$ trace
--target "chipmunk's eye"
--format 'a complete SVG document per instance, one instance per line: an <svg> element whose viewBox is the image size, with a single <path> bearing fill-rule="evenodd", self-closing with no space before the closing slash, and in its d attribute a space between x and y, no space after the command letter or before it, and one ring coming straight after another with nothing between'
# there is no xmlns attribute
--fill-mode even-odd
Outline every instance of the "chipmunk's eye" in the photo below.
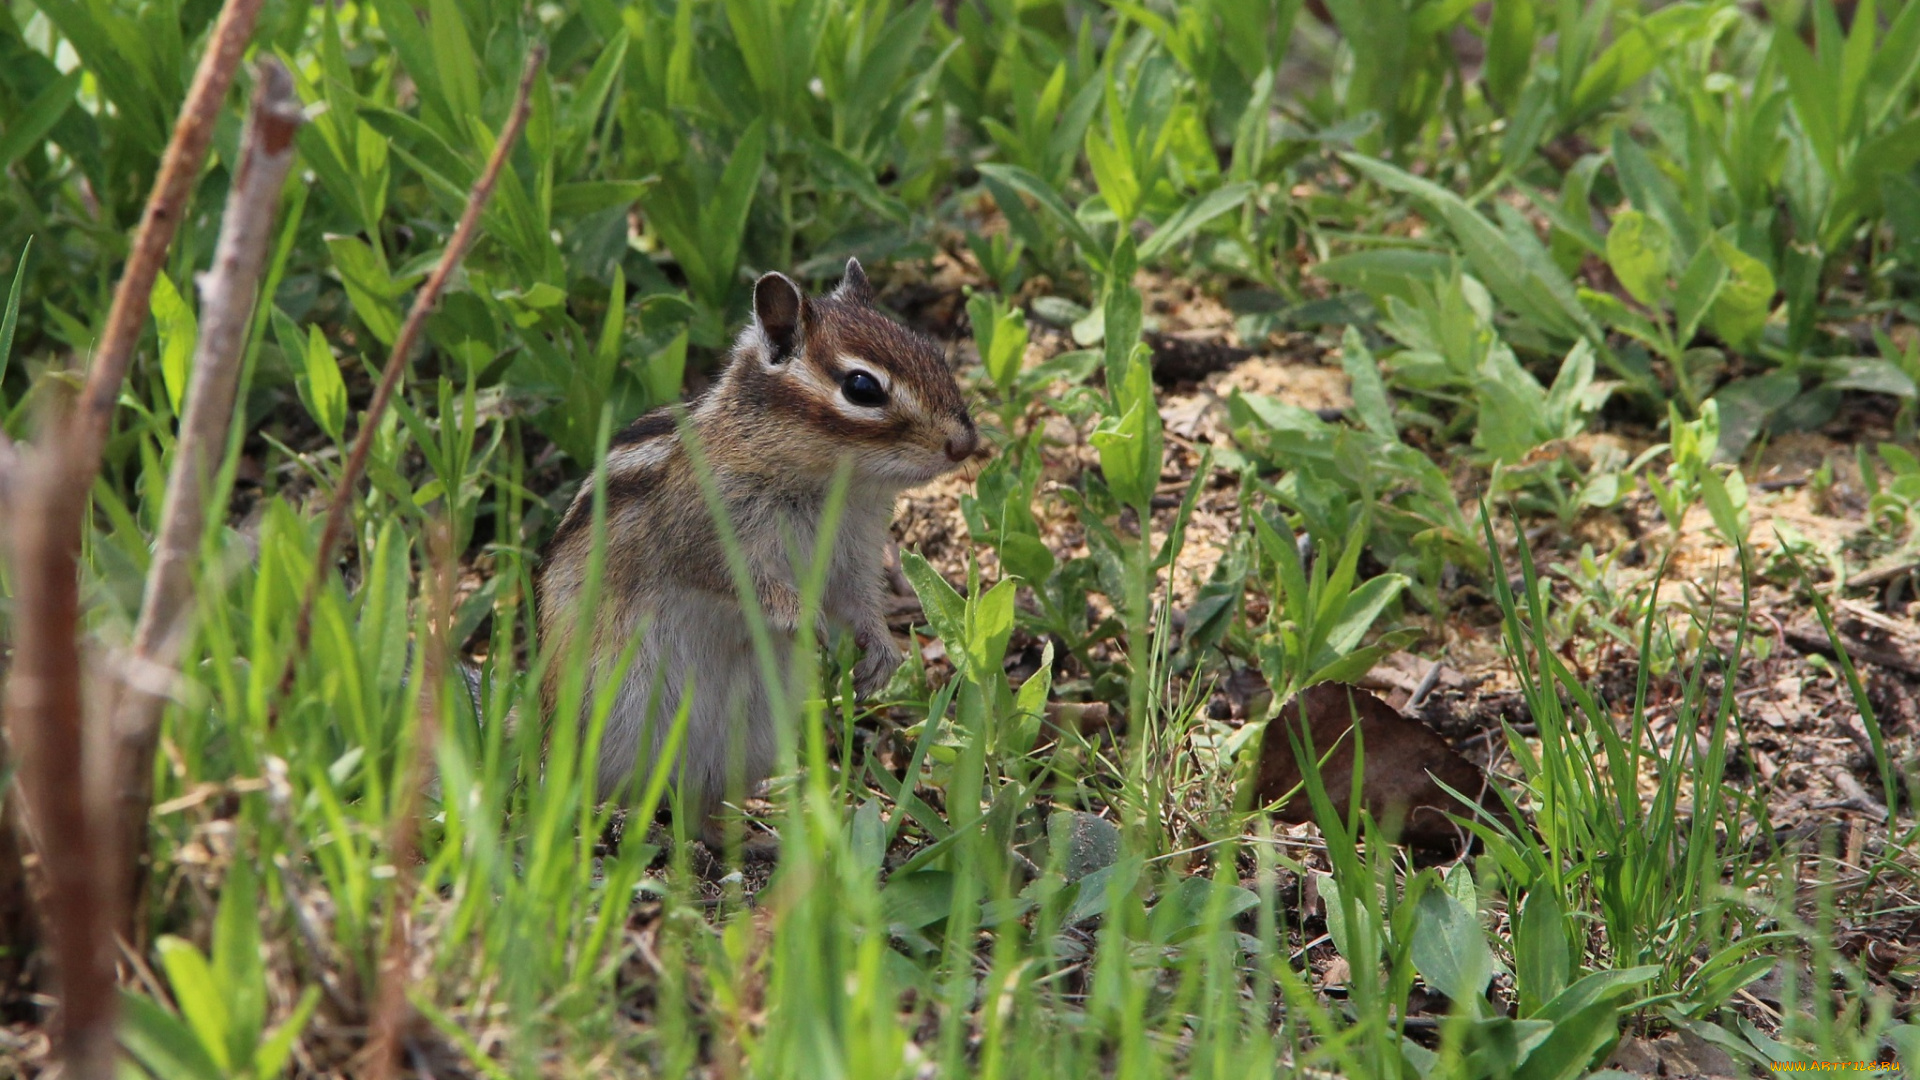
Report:
<svg viewBox="0 0 1920 1080"><path fill-rule="evenodd" d="M853 405L864 407L880 407L887 403L888 397L878 380L868 372L856 369L850 372L844 377L842 385L843 395Z"/></svg>

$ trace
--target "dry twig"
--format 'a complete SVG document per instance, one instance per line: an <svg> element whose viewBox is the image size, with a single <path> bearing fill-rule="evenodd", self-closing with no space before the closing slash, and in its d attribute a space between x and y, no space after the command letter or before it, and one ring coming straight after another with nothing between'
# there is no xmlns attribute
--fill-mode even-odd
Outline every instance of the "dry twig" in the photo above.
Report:
<svg viewBox="0 0 1920 1080"><path fill-rule="evenodd" d="M201 327L156 546L134 635L123 665L128 672L114 710L114 795L118 802L121 865L125 873L126 917L133 918L142 881L155 749L169 680L189 621L193 566L199 555L207 519L206 494L225 449L254 304L276 211L294 158L294 135L304 118L291 76L277 59L267 55L259 62L253 101L211 268L201 279Z"/></svg>
<svg viewBox="0 0 1920 1080"><path fill-rule="evenodd" d="M511 113L482 174L470 191L468 202L435 269L417 293L372 396L331 499L315 555L314 574L307 587L296 620L294 641L278 684L281 699L291 691L299 663L309 644L314 607L344 530L355 488L364 472L374 436L425 323L450 278L476 237L480 218L516 141L524 128L530 112L532 86L545 55L544 46L534 46L527 58Z"/></svg>
<svg viewBox="0 0 1920 1080"><path fill-rule="evenodd" d="M113 1075L115 1054L114 926L111 837L100 802L104 787L87 769L79 639L77 563L81 536L70 524L83 517L88 500L75 422L62 415L51 420L33 453L16 466L10 536L14 571L14 657L6 689L6 720L11 747L17 756L23 828L39 858L38 907L51 942L60 995L57 1041L67 1080L107 1080Z"/></svg>
<svg viewBox="0 0 1920 1080"><path fill-rule="evenodd" d="M444 663L449 651L445 632L452 622L453 592L459 554L454 548L450 524L443 519L433 522L429 530L430 587L427 596L427 638L423 645L418 721L407 768L400 774L410 778L397 794L390 822L389 847L396 877L388 898L384 933L386 938L370 1024L368 1075L378 1080L393 1080L400 1075L412 1013L406 992L412 960L411 941L411 912L417 884L413 871L418 851L417 821L420 793L429 784L444 706Z"/></svg>

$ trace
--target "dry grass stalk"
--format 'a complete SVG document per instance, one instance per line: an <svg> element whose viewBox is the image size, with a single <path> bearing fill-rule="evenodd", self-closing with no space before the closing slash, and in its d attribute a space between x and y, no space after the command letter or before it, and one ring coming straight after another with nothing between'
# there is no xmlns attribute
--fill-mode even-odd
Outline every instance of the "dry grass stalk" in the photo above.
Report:
<svg viewBox="0 0 1920 1080"><path fill-rule="evenodd" d="M200 332L153 560L125 667L136 675L126 680L114 711L114 794L117 802L127 919L136 922L152 788L154 754L165 702L164 681L175 664L189 621L194 565L200 554L207 516L206 494L225 450L251 318L275 216L295 154L294 135L304 118L292 78L278 59L266 55L259 62L253 100L211 268L201 279Z"/></svg>
<svg viewBox="0 0 1920 1080"><path fill-rule="evenodd" d="M15 469L10 536L14 586L14 657L6 688L5 712L9 740L17 761L22 825L39 860L37 903L50 941L59 992L56 1041L67 1080L106 1080L113 1076L115 1056L114 852L102 801L104 783L88 771L87 730L82 691L77 564L81 536L70 524L83 518L89 498L76 423L64 416L53 418L34 450Z"/></svg>
<svg viewBox="0 0 1920 1080"><path fill-rule="evenodd" d="M224 100L247 47L264 0L226 0L173 130L120 280L81 395L72 450L80 458L82 491L88 489L97 474L116 404L149 311L150 295L179 221L185 213L208 150Z"/></svg>
<svg viewBox="0 0 1920 1080"><path fill-rule="evenodd" d="M373 439L427 319L448 282L478 233L479 219L492 194L500 174L530 115L532 85L546 54L543 46L534 46L526 61L511 114L481 175L470 191L468 202L440 260L415 297L371 399L329 503L315 557L315 568L296 618L295 637L279 682L279 697L289 694L300 662L309 644L314 607L346 525L355 489L365 470Z"/></svg>
<svg viewBox="0 0 1920 1080"><path fill-rule="evenodd" d="M453 591L459 553L453 549L451 525L441 519L430 526L428 544L430 568L427 597L427 637L422 646L418 723L405 776L409 779L397 793L390 823L389 848L396 875L388 900L384 931L386 939L370 1021L367 1075L375 1080L395 1080L399 1077L413 1010L406 996L411 965L411 912L417 884L413 870L418 854L419 793L430 783L444 708L445 661L450 652L446 632L453 619Z"/></svg>

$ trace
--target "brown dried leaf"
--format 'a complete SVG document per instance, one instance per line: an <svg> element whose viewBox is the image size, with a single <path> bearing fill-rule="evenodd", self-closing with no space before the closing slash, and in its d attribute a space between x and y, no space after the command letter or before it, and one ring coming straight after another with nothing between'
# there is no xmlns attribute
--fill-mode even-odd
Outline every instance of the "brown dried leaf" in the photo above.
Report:
<svg viewBox="0 0 1920 1080"><path fill-rule="evenodd" d="M1263 742L1256 777L1255 795L1263 804L1279 799L1302 783L1302 773L1285 730L1290 725L1299 733L1303 717L1314 755L1324 758L1319 772L1335 811L1345 816L1350 806L1354 753L1353 722L1358 717L1364 752L1362 788L1368 813L1390 829L1400 821L1399 840L1413 846L1459 846L1464 834L1446 815L1470 816L1472 809L1447 793L1435 779L1470 797L1479 797L1482 805L1504 821L1508 816L1480 768L1465 759L1421 721L1402 715L1371 692L1352 686L1323 682L1288 700L1271 722ZM1280 820L1298 824L1314 820L1309 797L1303 788L1275 812Z"/></svg>

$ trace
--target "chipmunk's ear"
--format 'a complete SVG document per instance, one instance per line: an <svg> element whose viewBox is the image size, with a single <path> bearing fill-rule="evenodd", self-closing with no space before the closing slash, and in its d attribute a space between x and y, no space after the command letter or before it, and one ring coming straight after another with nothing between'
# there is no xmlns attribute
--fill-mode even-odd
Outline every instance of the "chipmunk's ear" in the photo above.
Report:
<svg viewBox="0 0 1920 1080"><path fill-rule="evenodd" d="M836 297L870 305L874 298L873 290L868 278L857 258L849 258L842 282L835 293Z"/></svg>
<svg viewBox="0 0 1920 1080"><path fill-rule="evenodd" d="M780 272L769 272L757 280L754 290L755 317L771 352L770 361L777 364L787 360L800 344L804 298L798 285Z"/></svg>

